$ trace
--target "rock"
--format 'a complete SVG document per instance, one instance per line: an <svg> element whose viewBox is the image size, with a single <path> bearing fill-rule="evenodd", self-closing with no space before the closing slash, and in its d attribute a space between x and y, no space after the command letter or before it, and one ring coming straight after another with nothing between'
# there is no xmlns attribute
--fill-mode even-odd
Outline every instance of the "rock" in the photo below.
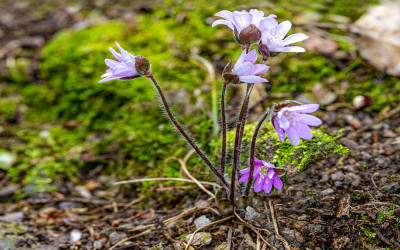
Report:
<svg viewBox="0 0 400 250"><path fill-rule="evenodd" d="M324 190L320 193L324 196L330 195L334 193L334 190L331 188L329 188Z"/></svg>
<svg viewBox="0 0 400 250"><path fill-rule="evenodd" d="M81 203L75 202L61 202L58 206L60 210L68 210L74 208L82 208L85 206Z"/></svg>
<svg viewBox="0 0 400 250"><path fill-rule="evenodd" d="M256 247L257 247L255 242L254 242L249 234L245 234L244 237L245 243L250 247L252 248L250 249L256 249Z"/></svg>
<svg viewBox="0 0 400 250"><path fill-rule="evenodd" d="M198 232L200 233L196 233L192 241L191 245L197 246L202 245L207 245L211 244L212 238L212 237L210 233L202 232ZM194 234L190 234L186 235L186 242L188 242L192 236Z"/></svg>
<svg viewBox="0 0 400 250"><path fill-rule="evenodd" d="M345 176L343 172L339 170L340 171L337 171L331 174L331 179L334 181L339 181L343 180Z"/></svg>
<svg viewBox="0 0 400 250"><path fill-rule="evenodd" d="M335 181L334 184L334 186L340 189L344 188L344 183L341 181Z"/></svg>
<svg viewBox="0 0 400 250"><path fill-rule="evenodd" d="M246 209L245 216L245 220L250 221L257 221L259 220L261 216L260 213L256 212L253 207L248 206Z"/></svg>
<svg viewBox="0 0 400 250"><path fill-rule="evenodd" d="M399 194L400 192L400 187L399 183L393 183L387 186L387 192L390 194Z"/></svg>
<svg viewBox="0 0 400 250"><path fill-rule="evenodd" d="M18 185L14 184L10 184L12 185L9 185L1 189L0 190L0 199L4 198L8 198L13 196L17 191L18 189Z"/></svg>
<svg viewBox="0 0 400 250"><path fill-rule="evenodd" d="M126 234L122 232L117 232L116 231L112 232L109 236L109 238L111 245L113 245L117 243L122 240L127 238L127 234Z"/></svg>
<svg viewBox="0 0 400 250"><path fill-rule="evenodd" d="M346 184L348 184L354 187L358 187L360 185L361 181L361 179L359 175L353 173L349 173L345 176L345 180Z"/></svg>
<svg viewBox="0 0 400 250"><path fill-rule="evenodd" d="M106 244L107 240L106 238L101 238L103 239L96 240L93 244L93 248L96 249L102 249L105 244Z"/></svg>
<svg viewBox="0 0 400 250"><path fill-rule="evenodd" d="M345 138L341 138L343 139L340 139L340 143L342 143L347 147L352 150L357 149L358 147L358 143L356 141L349 139Z"/></svg>
<svg viewBox="0 0 400 250"><path fill-rule="evenodd" d="M391 161L392 160L388 157L381 156L377 157L376 161L378 166L381 167L388 167L390 165Z"/></svg>
<svg viewBox="0 0 400 250"><path fill-rule="evenodd" d="M301 245L297 240L295 233L295 230L284 230L286 231L282 231L282 235L292 246L296 247L300 247Z"/></svg>
<svg viewBox="0 0 400 250"><path fill-rule="evenodd" d="M297 220L302 221L307 221L308 216L305 214L303 214L297 218L299 219Z"/></svg>
<svg viewBox="0 0 400 250"><path fill-rule="evenodd" d="M201 216L194 220L195 227L198 229L199 228L207 225L211 223L210 219L209 219L204 215Z"/></svg>
<svg viewBox="0 0 400 250"><path fill-rule="evenodd" d="M77 241L81 239L82 235L82 233L78 230L74 229L76 230L72 230L70 234L70 242L75 243Z"/></svg>
<svg viewBox="0 0 400 250"><path fill-rule="evenodd" d="M301 231L304 233L313 233L317 232L318 233L324 231L324 226L319 224L309 224L305 226L304 226Z"/></svg>
<svg viewBox="0 0 400 250"><path fill-rule="evenodd" d="M356 129L360 129L362 126L362 124L360 120L356 118L352 118L354 119L349 120L349 125Z"/></svg>
<svg viewBox="0 0 400 250"><path fill-rule="evenodd" d="M363 95L359 95L355 97L354 98L352 102L353 106L353 107L356 111L357 110L361 109L369 105L371 101L370 100L369 98Z"/></svg>
<svg viewBox="0 0 400 250"><path fill-rule="evenodd" d="M10 250L12 249L16 249L15 247L15 243L10 239L6 238L0 238L0 249Z"/></svg>
<svg viewBox="0 0 400 250"><path fill-rule="evenodd" d="M313 198L315 197L308 197L306 198L301 202L303 206L307 207L311 207L315 205L316 203L315 199Z"/></svg>
<svg viewBox="0 0 400 250"><path fill-rule="evenodd" d="M11 167L15 160L15 158L11 153L2 151L0 153L0 169L2 169L6 170Z"/></svg>
<svg viewBox="0 0 400 250"><path fill-rule="evenodd" d="M92 198L92 195L88 189L84 186L76 186L75 189L79 194L80 195L85 198L90 199Z"/></svg>
<svg viewBox="0 0 400 250"><path fill-rule="evenodd" d="M15 213L10 213L3 216L0 216L0 221L7 222L22 222L22 221L24 217L23 212L13 212Z"/></svg>
<svg viewBox="0 0 400 250"><path fill-rule="evenodd" d="M356 39L356 44L360 51L362 57L379 70L384 71L393 76L400 76L400 57L398 56L400 53L400 41L399 37L400 31L400 14L400 2L395 1L371 7L368 10L364 15L351 26L350 31L359 35L359 39Z"/></svg>

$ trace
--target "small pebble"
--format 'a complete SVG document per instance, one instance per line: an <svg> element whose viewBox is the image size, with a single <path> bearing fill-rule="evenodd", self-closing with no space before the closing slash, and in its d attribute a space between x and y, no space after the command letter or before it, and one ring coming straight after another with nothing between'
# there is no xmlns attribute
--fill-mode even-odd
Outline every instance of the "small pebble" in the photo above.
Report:
<svg viewBox="0 0 400 250"><path fill-rule="evenodd" d="M209 219L204 215L201 216L194 220L195 227L197 228L197 229L207 225L211 223L210 219Z"/></svg>
<svg viewBox="0 0 400 250"><path fill-rule="evenodd" d="M320 193L324 196L330 195L334 193L334 190L331 188L329 188L324 190Z"/></svg>

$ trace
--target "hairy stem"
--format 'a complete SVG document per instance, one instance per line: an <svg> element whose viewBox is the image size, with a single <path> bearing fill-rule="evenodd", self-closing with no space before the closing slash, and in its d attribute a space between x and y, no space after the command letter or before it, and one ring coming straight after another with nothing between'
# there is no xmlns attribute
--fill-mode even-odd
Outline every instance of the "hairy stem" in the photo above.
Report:
<svg viewBox="0 0 400 250"><path fill-rule="evenodd" d="M151 73L149 72L146 76L152 81L157 90L159 95L160 95L163 105L170 119L174 125L190 145L202 159L205 163L211 170L220 180L224 187L228 190L228 185L226 181L223 176L217 170L213 165L208 158L200 149L185 131L178 121L175 118L171 111L164 95L160 86L157 81Z"/></svg>
<svg viewBox="0 0 400 250"><path fill-rule="evenodd" d="M248 110L248 105L250 94L253 88L254 84L247 84L247 89L246 94L243 101L241 110L240 111L236 127L236 131L234 149L233 164L231 180L230 195L230 200L234 203L235 184L236 182L236 175L238 171L240 162L240 153L244 127L247 116Z"/></svg>
<svg viewBox="0 0 400 250"><path fill-rule="evenodd" d="M271 108L270 110L268 110L264 113L256 127L252 137L251 143L250 154L250 165L249 180L248 180L244 195L247 196L249 195L250 188L252 184L253 179L254 167L254 163L255 147L256 141L258 134L259 130L261 127L266 118L269 117Z"/></svg>
<svg viewBox="0 0 400 250"><path fill-rule="evenodd" d="M223 176L225 171L226 157L226 137L227 131L226 118L225 99L226 90L228 83L224 83L221 95L221 110L222 130L222 137L221 156L221 160L220 165L221 169L221 173Z"/></svg>

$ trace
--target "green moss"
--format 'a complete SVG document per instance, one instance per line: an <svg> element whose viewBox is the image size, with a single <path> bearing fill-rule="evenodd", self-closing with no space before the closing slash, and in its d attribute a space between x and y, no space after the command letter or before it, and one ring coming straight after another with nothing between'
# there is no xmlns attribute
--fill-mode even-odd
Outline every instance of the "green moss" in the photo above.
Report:
<svg viewBox="0 0 400 250"><path fill-rule="evenodd" d="M344 146L338 143L337 140L339 136L335 137L328 134L321 128L313 129L313 138L310 140L302 140L298 146L293 146L287 139L281 143L276 132L270 123L266 123L263 129L261 130L257 139L256 154L256 158L263 159L274 163L278 166L288 168L292 172L303 171L313 163L317 161L328 157L335 154L348 154L349 150ZM248 152L248 149L252 136L256 124L250 124L245 127L243 142L244 152ZM235 132L230 130L227 137L228 149L232 150L234 144ZM243 163L248 160L246 154L246 159L242 159ZM292 169L297 167L297 170Z"/></svg>

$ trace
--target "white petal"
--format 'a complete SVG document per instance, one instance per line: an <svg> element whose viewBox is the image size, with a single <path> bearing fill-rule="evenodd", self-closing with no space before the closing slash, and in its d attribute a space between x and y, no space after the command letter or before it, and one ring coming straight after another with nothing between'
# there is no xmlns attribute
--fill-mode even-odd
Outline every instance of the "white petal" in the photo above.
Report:
<svg viewBox="0 0 400 250"><path fill-rule="evenodd" d="M251 75L247 75L249 76L239 76L239 78L241 82L250 83L255 83L268 82L268 80L264 78L257 76Z"/></svg>
<svg viewBox="0 0 400 250"><path fill-rule="evenodd" d="M278 25L278 22L273 18L269 16L260 21L259 27L258 25L260 31L264 33L264 32L268 30L272 30L274 28Z"/></svg>
<svg viewBox="0 0 400 250"><path fill-rule="evenodd" d="M230 11L226 10L223 10L215 14L215 16L221 17L232 23L234 22L233 19L233 15L231 14L234 14Z"/></svg>
<svg viewBox="0 0 400 250"><path fill-rule="evenodd" d="M285 39L284 40L284 45L289 45L293 43L299 42L305 40L309 38L308 36L302 33L295 33L297 34L293 34L289 36Z"/></svg>
<svg viewBox="0 0 400 250"><path fill-rule="evenodd" d="M252 16L250 13L246 12L240 12L236 11L234 12L233 13L233 17L234 23L239 33L245 28L249 26L251 24L252 20Z"/></svg>
<svg viewBox="0 0 400 250"><path fill-rule="evenodd" d="M247 75L251 75L254 71L255 67L252 63L248 62L244 62L244 63L240 65L234 70L231 72L239 76Z"/></svg>
<svg viewBox="0 0 400 250"><path fill-rule="evenodd" d="M275 35L277 39L283 40L283 39L291 28L292 25L290 21L282 21L275 29Z"/></svg>
<svg viewBox="0 0 400 250"><path fill-rule="evenodd" d="M212 23L212 27L216 27L214 26L221 24L228 26L231 30L234 30L234 27L232 23L228 21L224 20L217 20Z"/></svg>
<svg viewBox="0 0 400 250"><path fill-rule="evenodd" d="M262 11L260 11L256 9L252 9L249 11L252 16L252 24L253 24L258 27L260 23L260 22L263 18L264 16L264 12Z"/></svg>
<svg viewBox="0 0 400 250"><path fill-rule="evenodd" d="M246 50L243 50L241 55L238 59L233 68L232 71L234 71L242 64L243 64L244 61L246 56Z"/></svg>
<svg viewBox="0 0 400 250"><path fill-rule="evenodd" d="M289 121L285 115L284 115L277 119L278 121L278 123L281 128L286 131L289 127L290 126L290 122Z"/></svg>

